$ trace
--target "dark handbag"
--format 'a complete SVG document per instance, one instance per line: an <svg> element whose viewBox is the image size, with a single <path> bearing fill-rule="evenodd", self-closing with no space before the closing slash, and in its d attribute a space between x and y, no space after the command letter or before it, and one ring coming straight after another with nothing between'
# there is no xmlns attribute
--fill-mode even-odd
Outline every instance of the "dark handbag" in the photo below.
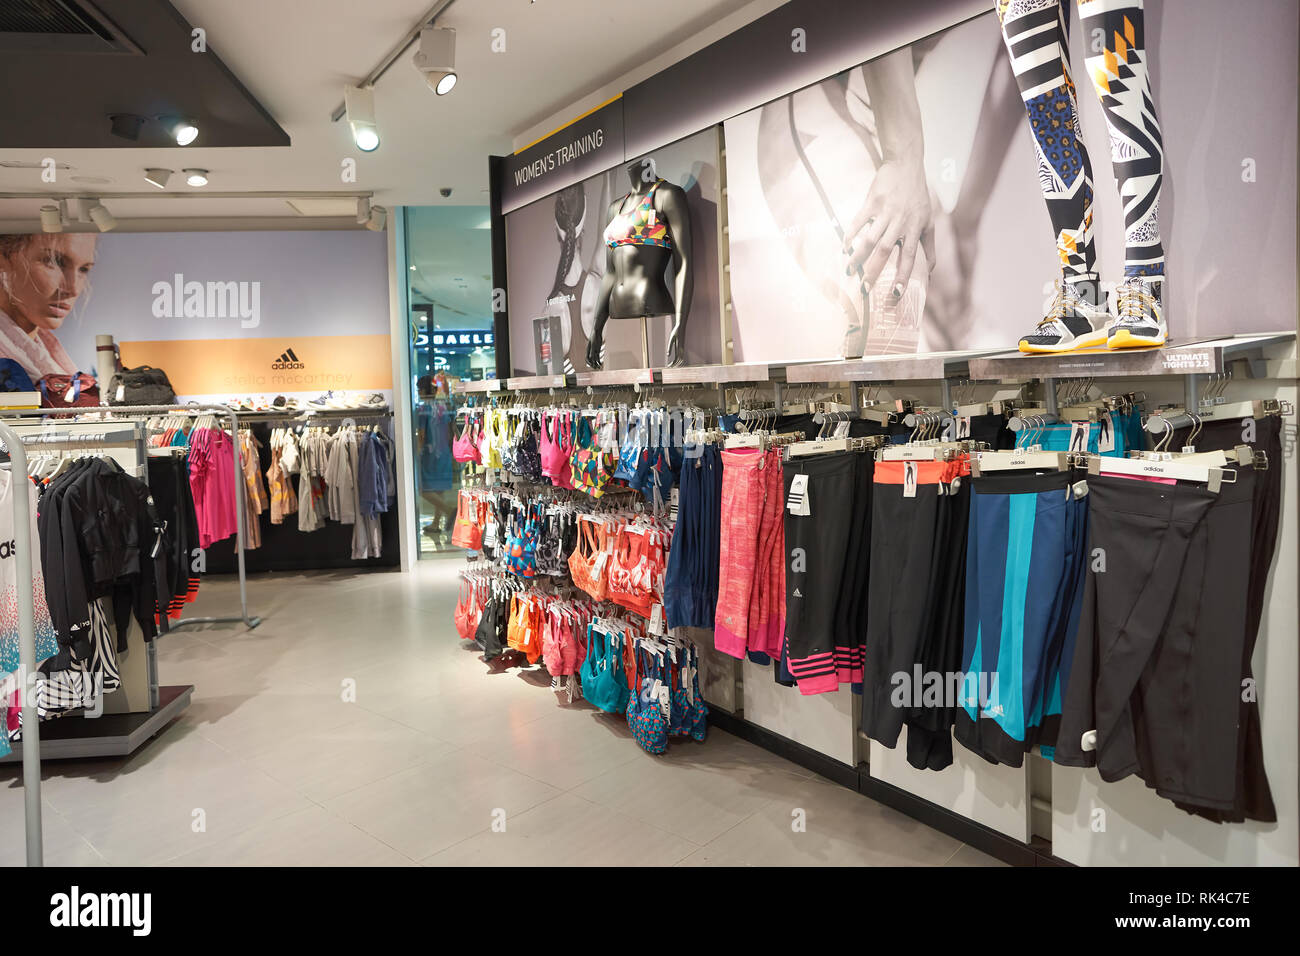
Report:
<svg viewBox="0 0 1300 956"><path fill-rule="evenodd" d="M44 376L39 382L42 408L88 407L97 407L100 403L100 394L95 379L88 374L79 372L73 375L53 374Z"/></svg>
<svg viewBox="0 0 1300 956"><path fill-rule="evenodd" d="M165 371L146 365L140 367L120 369L111 379L108 391L108 405L168 405L175 404L175 394Z"/></svg>
<svg viewBox="0 0 1300 956"><path fill-rule="evenodd" d="M37 390L26 371L17 361L3 357L0 361L0 391L9 392L31 392Z"/></svg>

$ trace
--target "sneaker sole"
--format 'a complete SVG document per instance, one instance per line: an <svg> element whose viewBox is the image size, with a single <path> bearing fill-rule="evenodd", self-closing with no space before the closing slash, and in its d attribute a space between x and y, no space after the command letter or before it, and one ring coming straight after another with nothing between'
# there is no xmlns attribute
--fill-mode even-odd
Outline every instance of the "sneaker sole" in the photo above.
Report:
<svg viewBox="0 0 1300 956"><path fill-rule="evenodd" d="M1106 346L1108 350L1115 350L1133 348L1149 348L1163 346L1166 341L1166 335L1162 334L1158 338L1134 336L1128 329L1118 329L1107 339Z"/></svg>
<svg viewBox="0 0 1300 956"><path fill-rule="evenodd" d="M1106 332L1103 330L1090 336L1081 336L1066 344L1052 346L1038 345L1021 341L1018 346L1020 352L1027 354L1055 354L1103 346L1107 344Z"/></svg>

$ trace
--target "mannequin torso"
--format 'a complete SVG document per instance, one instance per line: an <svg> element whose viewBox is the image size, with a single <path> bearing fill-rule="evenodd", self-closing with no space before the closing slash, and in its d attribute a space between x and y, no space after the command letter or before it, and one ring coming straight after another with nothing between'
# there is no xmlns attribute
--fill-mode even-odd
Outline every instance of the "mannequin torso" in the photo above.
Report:
<svg viewBox="0 0 1300 956"><path fill-rule="evenodd" d="M604 326L608 319L638 319L671 314L674 320L668 348L669 365L684 364L682 340L693 291L693 270L689 213L685 191L674 184L643 176L645 166L640 160L627 167L633 190L609 207L605 234L606 266L587 358L590 368L599 369ZM667 271L670 261L675 266L673 291L668 286Z"/></svg>

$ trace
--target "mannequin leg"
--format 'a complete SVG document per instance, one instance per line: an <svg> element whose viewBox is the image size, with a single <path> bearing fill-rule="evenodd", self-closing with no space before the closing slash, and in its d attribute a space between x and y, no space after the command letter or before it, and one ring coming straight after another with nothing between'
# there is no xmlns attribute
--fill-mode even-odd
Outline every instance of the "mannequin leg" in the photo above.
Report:
<svg viewBox="0 0 1300 956"><path fill-rule="evenodd" d="M1080 133L1074 83L1071 78L1068 47L1070 8L1068 0L998 0L997 9L1003 36L1034 136L1039 181L1048 209L1065 281L1075 283L1094 278L1095 249L1092 237L1092 177L1090 161Z"/></svg>
<svg viewBox="0 0 1300 956"><path fill-rule="evenodd" d="M1164 256L1159 227L1159 202L1163 170L1162 139L1147 68L1148 54L1145 43L1143 0L1079 0L1080 19L1087 41L1086 66L1102 106L1109 129L1113 169L1125 211L1125 278L1141 277L1154 286L1157 296L1164 273Z"/></svg>
<svg viewBox="0 0 1300 956"><path fill-rule="evenodd" d="M1111 318L1095 272L1095 249L1092 233L1092 177L1090 160L1082 139L1074 87L1069 64L1070 0L996 0L1003 38L1033 133L1039 183L1047 205L1063 276L1053 303L1034 331L1020 339L1019 350L1029 353L1053 353L1106 346Z"/></svg>

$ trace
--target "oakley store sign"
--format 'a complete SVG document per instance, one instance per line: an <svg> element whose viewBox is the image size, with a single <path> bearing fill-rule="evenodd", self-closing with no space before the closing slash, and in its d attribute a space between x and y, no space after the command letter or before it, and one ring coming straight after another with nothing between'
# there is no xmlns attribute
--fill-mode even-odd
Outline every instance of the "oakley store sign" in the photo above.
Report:
<svg viewBox="0 0 1300 956"><path fill-rule="evenodd" d="M431 333L422 331L417 333L414 344L416 349L425 349L431 346L435 349L446 351L471 351L482 348L492 348L494 344L494 333L480 330L470 331L439 330Z"/></svg>

